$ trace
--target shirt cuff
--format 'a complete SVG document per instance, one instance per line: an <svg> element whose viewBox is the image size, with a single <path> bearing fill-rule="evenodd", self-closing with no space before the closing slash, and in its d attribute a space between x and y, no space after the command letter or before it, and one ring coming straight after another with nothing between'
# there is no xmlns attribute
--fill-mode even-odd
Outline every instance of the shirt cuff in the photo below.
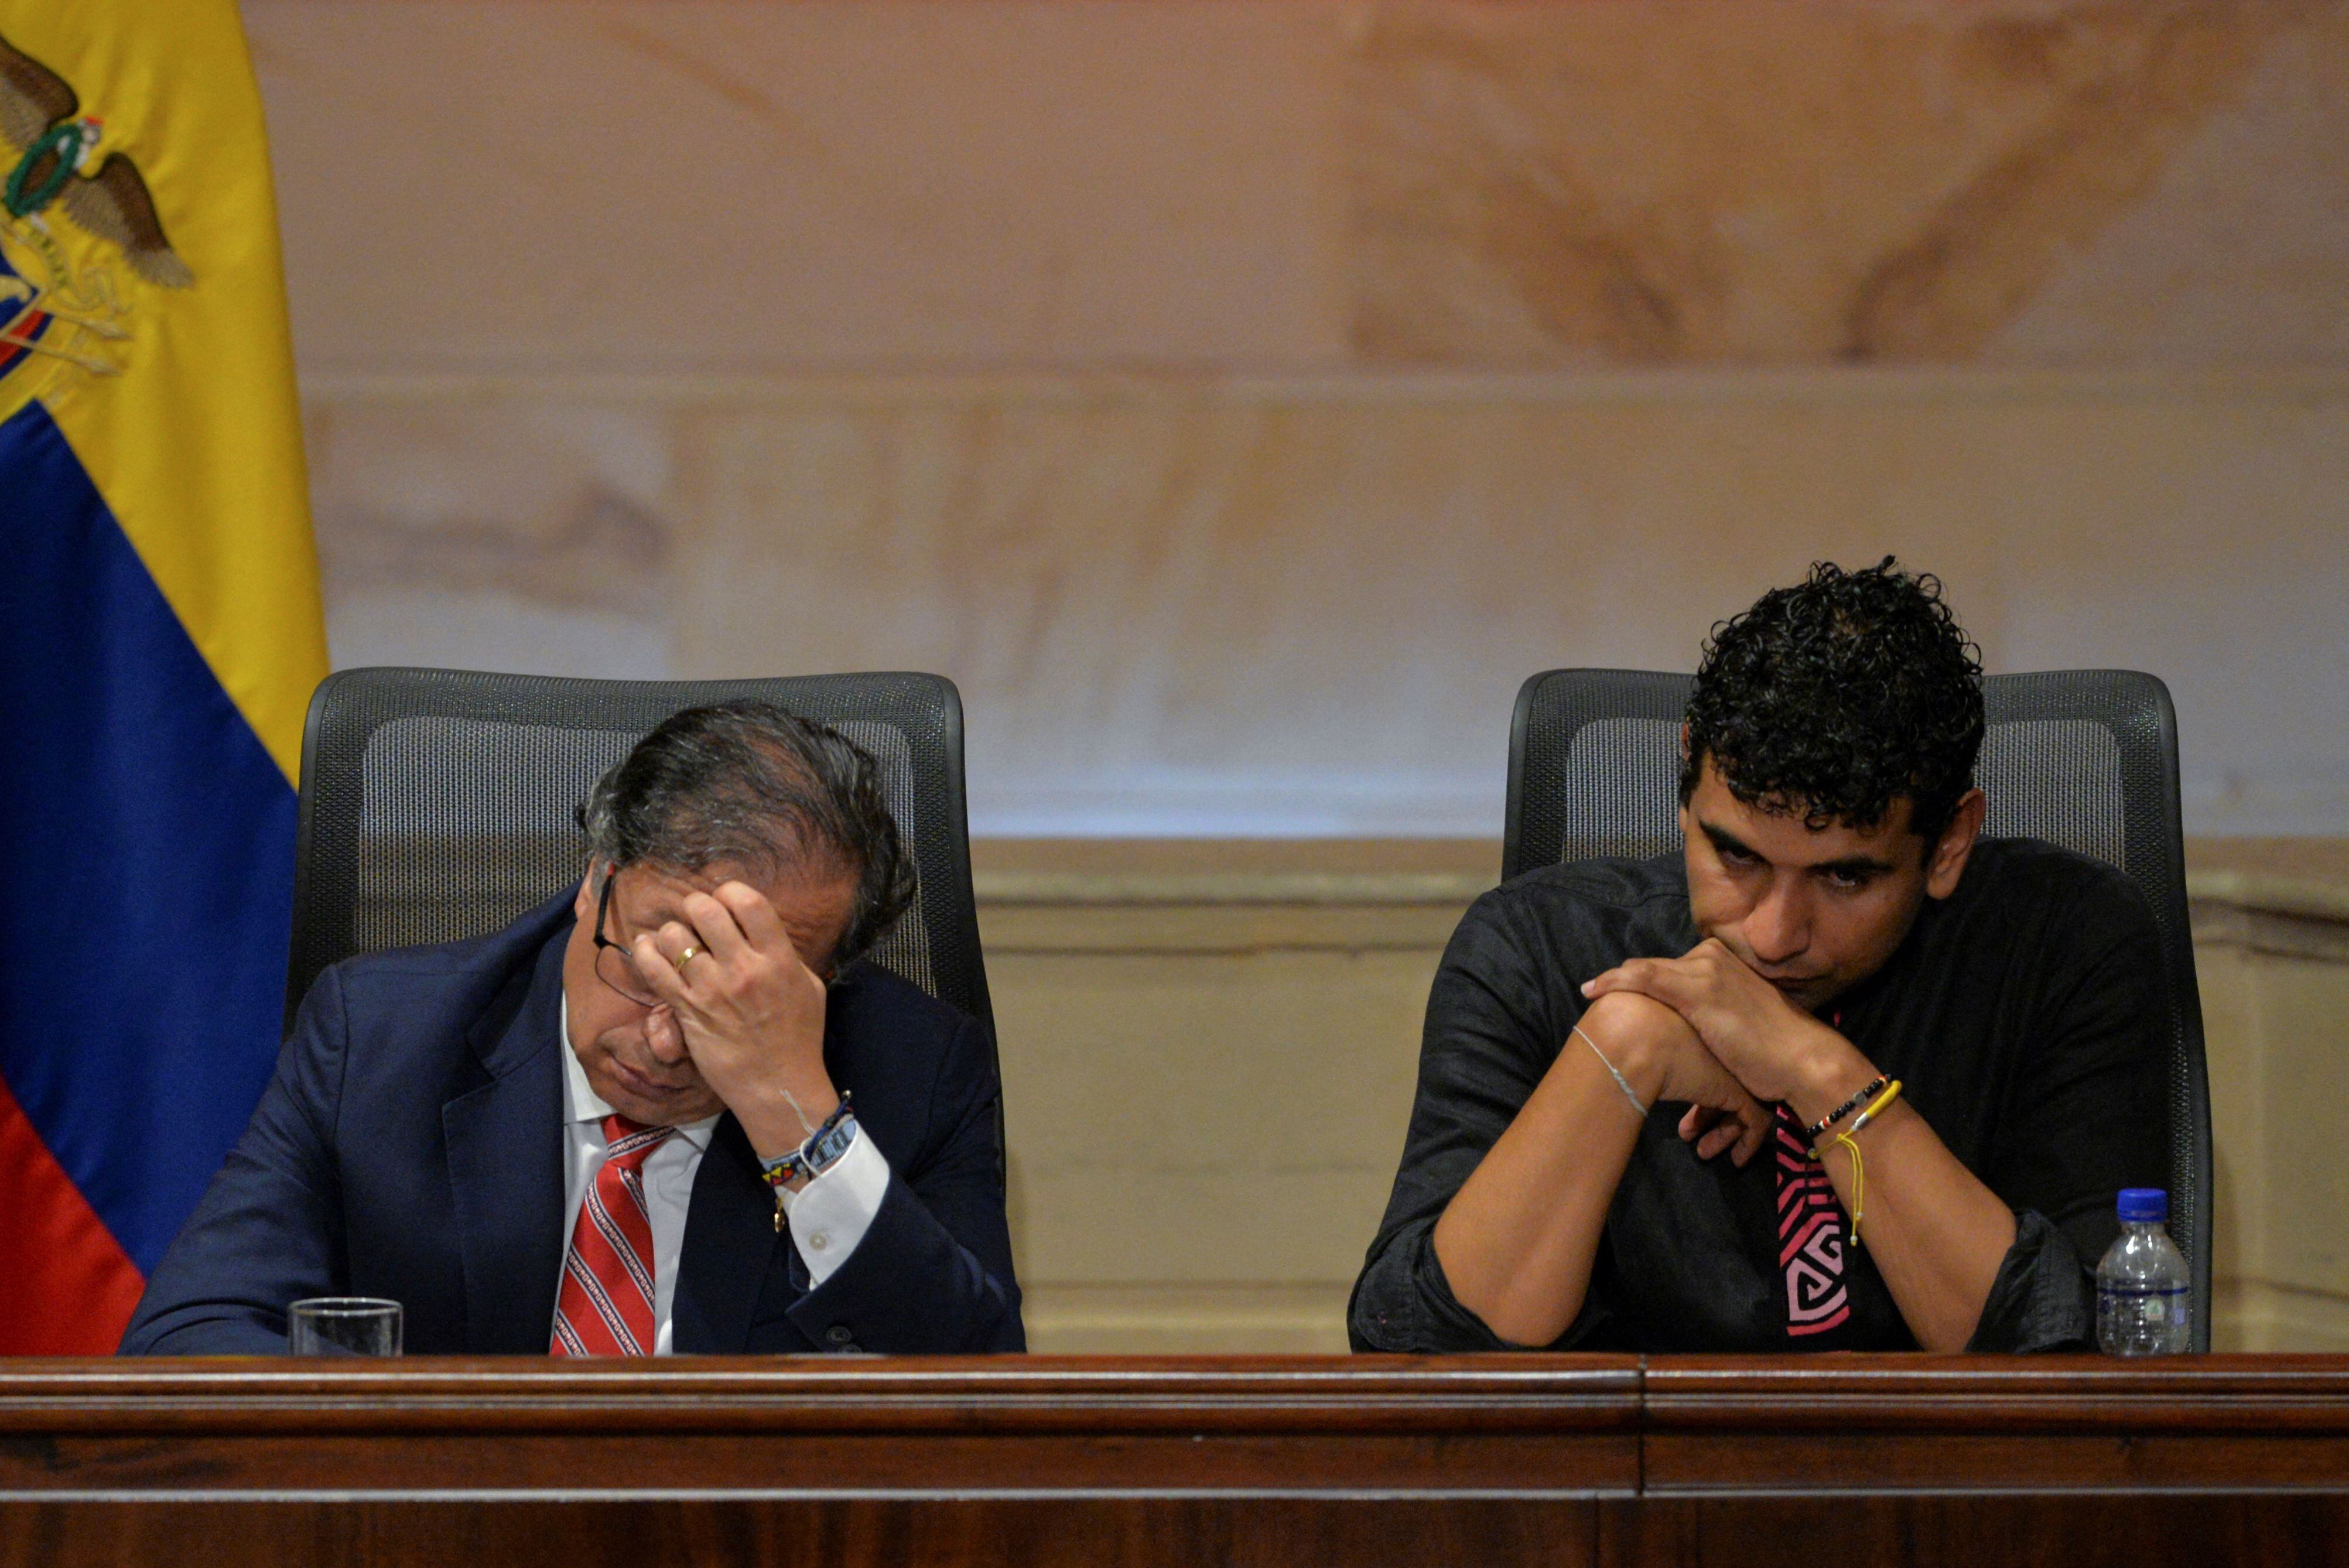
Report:
<svg viewBox="0 0 2349 1568"><path fill-rule="evenodd" d="M784 1188L781 1194L792 1240L811 1276L811 1289L821 1285L844 1264L864 1237L885 1196L891 1176L886 1160L859 1127L843 1155L795 1193Z"/></svg>

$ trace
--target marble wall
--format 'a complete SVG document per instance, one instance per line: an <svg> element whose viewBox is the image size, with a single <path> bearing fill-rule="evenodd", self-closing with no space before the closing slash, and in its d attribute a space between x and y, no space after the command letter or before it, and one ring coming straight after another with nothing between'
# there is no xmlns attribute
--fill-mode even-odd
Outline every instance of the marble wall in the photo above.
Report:
<svg viewBox="0 0 2349 1568"><path fill-rule="evenodd" d="M2184 715L2196 826L2349 827L2349 640L2338 619L2349 559L2349 400L2274 383L2128 387L2005 379L1953 392L1939 380L1819 376L1623 386L1553 378L1176 384L1073 377L1043 385L992 377L766 381L746 388L345 386L312 397L311 443L337 658L645 676L910 666L948 672L967 695L975 822L982 832L1492 832L1510 700L1523 675L1560 663L1684 667L1709 623L1817 555L1862 560L1889 550L1938 568L1996 666L2137 665L2167 675Z"/></svg>
<svg viewBox="0 0 2349 1568"><path fill-rule="evenodd" d="M1427 974L1498 832L1508 707L1526 674L1569 663L1688 668L1707 626L1816 558L1902 557L1940 573L1994 669L2115 665L2156 670L2178 696L2189 828L2205 834L2349 834L2349 0L243 0L272 126L336 659L650 677L913 666L951 675L966 696L985 928L1004 1035L1016 1222L1040 1346L1178 1349L1329 1347L1398 1149ZM2226 1343L2258 1347L2349 1344L2349 1271L2316 1236L2344 1185L2309 1086L2339 1078L2340 909L2208 881L2199 901L2219 1112ZM1239 1096L1249 1159L1203 1161L1194 1135ZM1344 834L1452 840L1408 867Z"/></svg>
<svg viewBox="0 0 2349 1568"><path fill-rule="evenodd" d="M969 705L976 824L983 833L1491 833L1508 702L1524 674L1563 663L1689 666L1705 626L1817 557L1903 556L1941 573L1995 668L2111 663L2156 669L2179 696L2191 825L2205 831L2349 832L2349 6L2302 0L1886 0L1796 7L1748 0L1554 4L1097 0L244 0L272 122L336 658L644 676L916 665L952 675Z"/></svg>
<svg viewBox="0 0 2349 1568"><path fill-rule="evenodd" d="M2349 63L2336 6L2248 3L1748 4L1411 6L1362 11L1349 47L1345 92L1352 342L1367 360L1414 364L1777 364L1905 362L2072 366L2339 362L2344 346L2341 133L2349 128Z"/></svg>

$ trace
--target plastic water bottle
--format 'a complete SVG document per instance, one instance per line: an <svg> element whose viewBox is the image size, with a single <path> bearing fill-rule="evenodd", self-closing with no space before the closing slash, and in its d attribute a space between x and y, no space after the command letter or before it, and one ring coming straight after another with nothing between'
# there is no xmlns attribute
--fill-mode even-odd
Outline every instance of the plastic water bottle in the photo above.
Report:
<svg viewBox="0 0 2349 1568"><path fill-rule="evenodd" d="M2165 1230L2168 1203L2165 1190L2128 1189L2120 1191L2116 1207L2123 1233L2106 1252L2097 1268L2097 1342L2106 1354L2127 1357L2188 1353L2191 1341L2189 1276L2185 1261Z"/></svg>

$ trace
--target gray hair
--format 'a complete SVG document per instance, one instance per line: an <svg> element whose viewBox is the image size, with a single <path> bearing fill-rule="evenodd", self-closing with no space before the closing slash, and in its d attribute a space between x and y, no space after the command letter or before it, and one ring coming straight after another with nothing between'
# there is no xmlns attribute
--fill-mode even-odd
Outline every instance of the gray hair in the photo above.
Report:
<svg viewBox="0 0 2349 1568"><path fill-rule="evenodd" d="M916 871L886 805L879 765L867 750L827 725L799 717L771 702L740 699L683 710L664 721L597 782L579 814L592 858L616 869L646 862L692 873L726 861L770 877L811 865L836 865L858 877L852 913L833 956L840 967L864 954L911 906L916 891Z"/></svg>

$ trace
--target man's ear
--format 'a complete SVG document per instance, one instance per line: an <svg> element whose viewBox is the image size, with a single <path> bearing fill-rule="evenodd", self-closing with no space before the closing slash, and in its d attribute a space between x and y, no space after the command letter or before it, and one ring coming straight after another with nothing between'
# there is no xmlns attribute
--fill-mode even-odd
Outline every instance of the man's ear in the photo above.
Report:
<svg viewBox="0 0 2349 1568"><path fill-rule="evenodd" d="M583 923L594 919L597 902L596 878L599 868L591 862L586 871L574 899L574 913L578 921Z"/></svg>
<svg viewBox="0 0 2349 1568"><path fill-rule="evenodd" d="M1956 890L1974 844L1978 841L1985 816L1986 799L1981 789L1973 788L1960 798L1949 821L1928 853L1926 867L1926 890L1929 896L1937 900L1945 899Z"/></svg>

